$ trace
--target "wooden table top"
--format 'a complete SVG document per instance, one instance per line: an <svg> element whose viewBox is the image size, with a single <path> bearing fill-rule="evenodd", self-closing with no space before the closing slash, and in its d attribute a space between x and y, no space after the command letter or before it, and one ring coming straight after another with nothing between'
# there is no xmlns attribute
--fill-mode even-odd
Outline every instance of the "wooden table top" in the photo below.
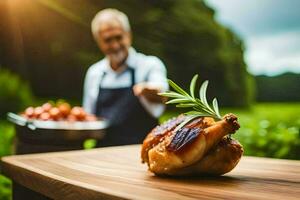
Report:
<svg viewBox="0 0 300 200"><path fill-rule="evenodd" d="M44 195L54 199L133 199L161 199L165 200L186 199L284 199L300 199L300 161L284 160L265 158L248 157L244 156L236 168L231 172L221 177L167 178L154 176L151 172L147 171L147 166L140 163L140 146L136 145L126 146L103 148L88 150L39 154L12 156L2 158L2 169L5 175L11 178L18 183Z"/></svg>

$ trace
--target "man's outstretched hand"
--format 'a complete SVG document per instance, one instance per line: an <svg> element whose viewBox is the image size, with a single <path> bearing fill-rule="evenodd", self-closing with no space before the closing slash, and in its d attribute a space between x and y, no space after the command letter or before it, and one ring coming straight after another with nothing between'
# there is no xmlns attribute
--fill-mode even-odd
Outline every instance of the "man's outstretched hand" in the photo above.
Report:
<svg viewBox="0 0 300 200"><path fill-rule="evenodd" d="M155 103L162 103L166 102L167 98L159 95L157 94L162 91L161 90L161 89L157 87L153 86L150 85L150 84L143 82L144 83L139 83L133 86L133 91L135 96L139 97L141 96L145 97L148 101Z"/></svg>

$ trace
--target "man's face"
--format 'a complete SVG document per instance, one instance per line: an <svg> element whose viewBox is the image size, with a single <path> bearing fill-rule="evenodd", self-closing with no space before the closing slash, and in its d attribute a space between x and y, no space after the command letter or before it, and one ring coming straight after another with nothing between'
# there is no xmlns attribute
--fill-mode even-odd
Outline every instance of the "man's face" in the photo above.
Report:
<svg viewBox="0 0 300 200"><path fill-rule="evenodd" d="M109 59L111 63L114 67L118 67L122 65L126 59L128 55L128 50L131 45L131 37L130 33L126 32L121 25L121 24L116 21L110 21L112 22L107 22L102 25L100 30L97 36L96 35L96 40L99 46L102 51Z"/></svg>

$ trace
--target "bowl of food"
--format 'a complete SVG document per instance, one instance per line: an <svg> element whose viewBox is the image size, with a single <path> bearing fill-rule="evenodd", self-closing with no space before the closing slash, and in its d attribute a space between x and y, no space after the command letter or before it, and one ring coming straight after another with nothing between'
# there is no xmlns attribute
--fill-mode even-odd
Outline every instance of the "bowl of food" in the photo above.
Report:
<svg viewBox="0 0 300 200"><path fill-rule="evenodd" d="M18 114L14 113L7 113L8 120L15 124L17 140L17 144L25 144L31 148L35 145L42 145L57 146L64 146L66 150L73 149L78 149L82 148L82 143L87 139L94 139L98 140L102 139L109 124L106 120L87 113L82 107L76 106L72 107L68 102L60 102L55 104L47 102L42 105L34 107L31 106L27 108L22 112ZM36 150L36 152L42 152L44 151Z"/></svg>

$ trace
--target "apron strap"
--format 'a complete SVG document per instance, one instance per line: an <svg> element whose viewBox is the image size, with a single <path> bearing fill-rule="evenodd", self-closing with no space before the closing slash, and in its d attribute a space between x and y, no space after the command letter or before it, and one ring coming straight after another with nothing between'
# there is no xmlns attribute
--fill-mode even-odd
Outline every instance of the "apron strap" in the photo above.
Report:
<svg viewBox="0 0 300 200"><path fill-rule="evenodd" d="M134 69L130 67L128 67L128 69L131 75L131 87L133 87L135 85L136 81L135 73L135 69Z"/></svg>
<svg viewBox="0 0 300 200"><path fill-rule="evenodd" d="M104 78L105 77L107 73L105 72L103 72L100 79L99 86L99 91L100 93L100 89L103 82Z"/></svg>
<svg viewBox="0 0 300 200"><path fill-rule="evenodd" d="M103 72L100 79L98 89L98 94L97 101L96 102L98 102L99 96L101 90L101 86L103 82L104 78L105 77L107 73L105 72ZM96 104L95 114L99 113L100 109L98 105L98 103L97 103Z"/></svg>

